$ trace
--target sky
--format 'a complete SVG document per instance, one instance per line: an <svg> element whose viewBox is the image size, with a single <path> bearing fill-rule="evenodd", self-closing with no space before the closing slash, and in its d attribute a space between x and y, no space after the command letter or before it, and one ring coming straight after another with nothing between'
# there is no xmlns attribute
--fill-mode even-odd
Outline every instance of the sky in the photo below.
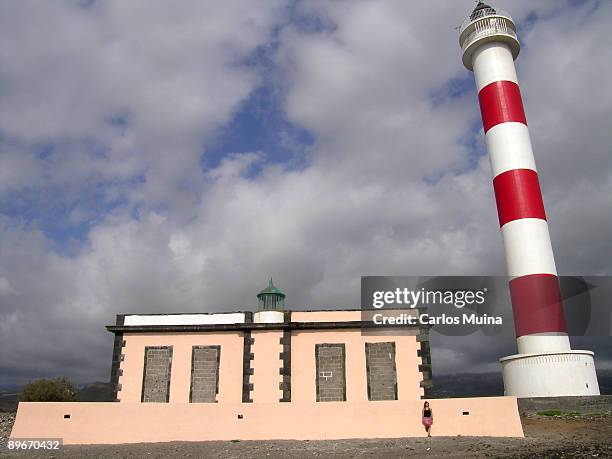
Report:
<svg viewBox="0 0 612 459"><path fill-rule="evenodd" d="M272 275L292 309L358 308L361 275L504 275L505 263L473 77L462 65L457 28L474 5L471 0L201 1L67 1L0 0L0 384L19 384L35 378L66 375L78 382L108 380L113 336L103 328L119 313L137 313L254 310L257 293ZM517 23L522 48L516 66L535 153L559 275L612 275L612 87L609 82L612 71L612 1L500 0L493 5L509 10ZM481 341L466 339L432 341L433 373L499 371L498 358L515 352L514 340ZM599 369L612 369L612 339L575 339L573 343L594 350Z"/></svg>

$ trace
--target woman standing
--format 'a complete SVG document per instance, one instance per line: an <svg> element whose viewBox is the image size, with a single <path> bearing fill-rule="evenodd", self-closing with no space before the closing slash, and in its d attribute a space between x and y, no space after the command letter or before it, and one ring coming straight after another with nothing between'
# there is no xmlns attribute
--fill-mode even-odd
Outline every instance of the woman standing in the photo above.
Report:
<svg viewBox="0 0 612 459"><path fill-rule="evenodd" d="M431 436L430 430L433 423L433 410L429 407L429 402L425 401L424 404L422 412L422 424L423 424L428 435L428 437L432 437Z"/></svg>

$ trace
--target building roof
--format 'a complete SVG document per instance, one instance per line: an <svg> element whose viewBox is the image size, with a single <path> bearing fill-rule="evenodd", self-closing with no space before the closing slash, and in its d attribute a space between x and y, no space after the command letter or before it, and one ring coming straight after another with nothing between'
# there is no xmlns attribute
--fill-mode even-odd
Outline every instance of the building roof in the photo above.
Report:
<svg viewBox="0 0 612 459"><path fill-rule="evenodd" d="M270 278L268 286L262 290L260 292L257 296L258 298L263 295L276 295L280 296L284 298L286 296L281 290L274 286L272 278Z"/></svg>
<svg viewBox="0 0 612 459"><path fill-rule="evenodd" d="M475 19L482 16L491 14L495 14L495 9L490 6L487 4L481 1L479 1L477 5L475 7L470 15L470 19ZM487 10L487 9L491 11L479 13L483 10Z"/></svg>
<svg viewBox="0 0 612 459"><path fill-rule="evenodd" d="M291 311L284 311L284 322L272 323L259 323L253 321L253 311L236 312L165 314L118 314L114 325L106 326L107 330L115 334L148 332L159 333L227 331L268 330L310 330L333 329L353 329L374 330L382 328L412 330L411 334L417 334L427 333L428 326L418 325L374 325L368 314L373 312L359 309L341 310L325 310L293 311L296 315L300 313L301 317L294 317ZM419 315L423 314L423 308L406 309L406 313ZM340 316L336 313L348 313Z"/></svg>

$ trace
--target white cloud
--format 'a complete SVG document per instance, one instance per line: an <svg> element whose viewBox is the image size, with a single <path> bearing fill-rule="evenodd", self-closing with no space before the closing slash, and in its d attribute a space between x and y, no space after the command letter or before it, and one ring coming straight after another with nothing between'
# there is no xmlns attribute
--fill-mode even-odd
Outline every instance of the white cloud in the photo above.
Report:
<svg viewBox="0 0 612 459"><path fill-rule="evenodd" d="M205 142L258 83L260 76L257 68L241 65L241 61L270 39L271 28L284 14L278 1L271 0L264 3L184 1L179 6L163 1L114 1L94 2L88 9L75 2L40 2L23 1L3 2L0 17L0 57L3 86L3 99L0 114L0 131L6 139L23 144L33 151L43 145L54 144L55 148L50 157L41 163L47 169L36 177L40 185L70 185L74 194L98 182L121 181L144 174L144 189L132 197L157 205L175 201L179 189L198 183L199 158ZM125 121L126 125L112 125L112 119Z"/></svg>

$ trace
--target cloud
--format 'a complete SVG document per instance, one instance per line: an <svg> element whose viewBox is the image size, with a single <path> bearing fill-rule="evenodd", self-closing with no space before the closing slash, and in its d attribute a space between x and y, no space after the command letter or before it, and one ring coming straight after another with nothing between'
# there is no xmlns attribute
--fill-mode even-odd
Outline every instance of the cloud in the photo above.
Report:
<svg viewBox="0 0 612 459"><path fill-rule="evenodd" d="M253 309L256 295L270 275L287 294L291 309L356 307L361 275L504 274L504 258L472 75L462 67L456 29L470 5L453 2L308 2L293 4L210 3L130 2L95 2L86 9L72 3L4 2L0 8L0 75L2 86L0 115L0 190L4 216L0 225L0 297L2 374L12 381L66 372L83 381L104 378L110 365L111 336L102 328L118 313ZM612 100L604 80L612 61L601 57L612 45L604 27L612 12L607 3L512 2L512 12L519 24L529 24L521 36L523 48L517 64L560 272L571 274L609 274L612 223L610 134L604 125L612 111ZM253 93L263 87L273 90L288 124L308 132L313 142L294 147L303 167L272 160L269 150L228 151L212 169L201 166L212 145ZM466 369L489 372L498 357L514 351L512 341L483 344L464 339L460 343L441 340L433 343L434 374ZM49 228L63 223L59 236ZM602 346L604 366L610 354Z"/></svg>
<svg viewBox="0 0 612 459"><path fill-rule="evenodd" d="M284 14L279 2L272 0L259 5L230 2L184 2L178 7L167 2L94 2L86 8L75 2L58 2L41 5L36 2L4 2L0 38L5 45L0 52L3 92L0 128L4 142L18 145L32 155L39 154L38 174L22 184L30 186L34 183L43 189L56 188L77 196L93 185L107 186L140 178L142 187L125 187L120 190L129 200L144 201L150 205L177 205L177 200L199 182L198 165L202 148L218 127L227 121L237 106L259 82L261 75L256 67L244 64L245 59L270 39L271 28Z"/></svg>

